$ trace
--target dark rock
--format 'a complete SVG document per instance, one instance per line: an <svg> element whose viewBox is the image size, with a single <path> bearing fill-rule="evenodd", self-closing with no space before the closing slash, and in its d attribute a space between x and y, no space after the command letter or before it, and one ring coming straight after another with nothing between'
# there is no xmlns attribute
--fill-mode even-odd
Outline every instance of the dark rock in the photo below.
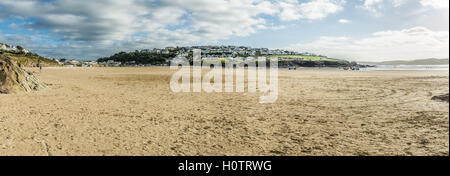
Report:
<svg viewBox="0 0 450 176"><path fill-rule="evenodd" d="M443 101L448 103L449 101L449 94L448 93L444 95L435 96L431 99L434 100L439 101Z"/></svg>
<svg viewBox="0 0 450 176"><path fill-rule="evenodd" d="M9 94L9 90L7 89L3 90L0 90L0 94Z"/></svg>
<svg viewBox="0 0 450 176"><path fill-rule="evenodd" d="M345 61L338 62L332 61L314 61L300 60L298 61L279 61L278 65L279 65L280 68L299 67L346 67L351 65L349 62Z"/></svg>

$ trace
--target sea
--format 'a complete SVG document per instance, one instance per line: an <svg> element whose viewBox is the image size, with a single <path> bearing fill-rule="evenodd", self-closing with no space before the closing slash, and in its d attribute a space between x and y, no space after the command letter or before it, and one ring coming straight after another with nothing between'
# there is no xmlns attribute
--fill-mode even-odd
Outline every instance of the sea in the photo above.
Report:
<svg viewBox="0 0 450 176"><path fill-rule="evenodd" d="M387 71L396 70L415 71L426 70L445 71L449 71L449 65L395 65L397 66L391 65L378 65L375 67L361 68L361 70L368 71Z"/></svg>

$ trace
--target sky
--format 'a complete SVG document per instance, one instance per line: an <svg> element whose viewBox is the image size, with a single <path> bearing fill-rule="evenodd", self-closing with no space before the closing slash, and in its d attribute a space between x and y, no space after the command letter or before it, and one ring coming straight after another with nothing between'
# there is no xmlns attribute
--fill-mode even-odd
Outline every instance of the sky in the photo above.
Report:
<svg viewBox="0 0 450 176"><path fill-rule="evenodd" d="M0 0L0 42L12 45L19 45L43 56L61 58L88 60L109 56L121 51L130 51L171 46L214 45L232 45L281 49L303 52L311 52L335 58L360 61L407 60L429 58L449 58L449 0L443 0L126 0Z"/></svg>

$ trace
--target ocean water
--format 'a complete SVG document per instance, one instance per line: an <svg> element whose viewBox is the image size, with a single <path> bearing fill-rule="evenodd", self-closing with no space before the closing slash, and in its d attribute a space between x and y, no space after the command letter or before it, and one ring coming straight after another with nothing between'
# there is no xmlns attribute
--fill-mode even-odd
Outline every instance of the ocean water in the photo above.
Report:
<svg viewBox="0 0 450 176"><path fill-rule="evenodd" d="M399 65L395 66L391 65L379 65L375 67L366 68L362 68L361 70L370 71L380 71L399 70L407 70L411 71L420 70L435 70L440 71L438 70L444 71L448 71L449 69L449 65Z"/></svg>

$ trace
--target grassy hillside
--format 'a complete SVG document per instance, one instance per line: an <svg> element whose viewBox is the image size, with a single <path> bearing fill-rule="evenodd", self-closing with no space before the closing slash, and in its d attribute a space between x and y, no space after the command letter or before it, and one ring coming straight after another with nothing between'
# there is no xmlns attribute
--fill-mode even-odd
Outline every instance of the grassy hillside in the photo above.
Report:
<svg viewBox="0 0 450 176"><path fill-rule="evenodd" d="M449 65L449 59L437 59L433 58L431 59L423 59L408 61L394 61L376 62L359 62L360 64L373 65Z"/></svg>
<svg viewBox="0 0 450 176"><path fill-rule="evenodd" d="M312 61L322 61L339 62L343 60L329 58L325 57L314 56L310 56L294 55L271 55L269 56L265 56L268 57L287 58L291 58L292 60L301 59L299 60ZM290 59L285 59L288 60Z"/></svg>
<svg viewBox="0 0 450 176"><path fill-rule="evenodd" d="M46 67L51 66L59 66L58 62L54 61L54 60L43 57L33 53L24 53L14 52L4 51L0 50L0 54L2 54L9 57L10 58L18 64L24 67L33 67L37 65L39 62L42 66Z"/></svg>

